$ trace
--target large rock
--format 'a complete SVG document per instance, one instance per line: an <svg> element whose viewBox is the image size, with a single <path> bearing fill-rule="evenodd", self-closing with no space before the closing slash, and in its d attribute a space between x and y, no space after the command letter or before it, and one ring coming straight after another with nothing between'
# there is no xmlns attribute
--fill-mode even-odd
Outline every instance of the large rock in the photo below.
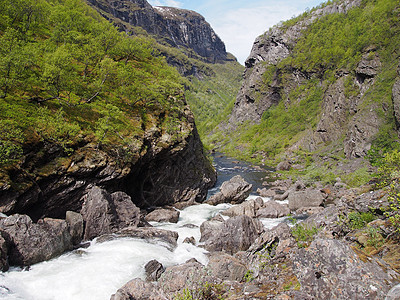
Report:
<svg viewBox="0 0 400 300"><path fill-rule="evenodd" d="M300 208L309 207L316 207L320 206L323 202L325 198L324 194L319 190L313 189L305 189L307 190L289 193L288 198L289 204L289 208L291 211L295 211Z"/></svg>
<svg viewBox="0 0 400 300"><path fill-rule="evenodd" d="M200 227L201 235L200 243L203 243L205 249L209 251L223 251L230 254L247 250L263 230L263 226L258 219L253 219L242 214L241 216L233 217L225 221L212 220L204 222Z"/></svg>
<svg viewBox="0 0 400 300"><path fill-rule="evenodd" d="M145 220L149 222L151 221L158 222L164 222L177 223L179 219L180 212L178 210L172 209L168 209L160 208L162 209L157 209L151 212L145 216Z"/></svg>
<svg viewBox="0 0 400 300"><path fill-rule="evenodd" d="M216 277L222 280L238 281L242 281L248 269L243 263L236 258L227 254L220 253L216 253L211 256L208 263L207 268L212 276Z"/></svg>
<svg viewBox="0 0 400 300"><path fill-rule="evenodd" d="M252 184L247 183L240 175L236 175L228 181L224 182L221 186L220 191L215 195L211 197L205 202L212 205L216 205L222 203L228 203L237 204L242 202L251 194Z"/></svg>
<svg viewBox="0 0 400 300"><path fill-rule="evenodd" d="M66 211L66 221L69 227L69 231L71 235L72 241L74 245L78 245L82 240L83 237L84 223L82 215L78 213L70 211Z"/></svg>
<svg viewBox="0 0 400 300"><path fill-rule="evenodd" d="M104 234L116 232L126 227L137 226L140 220L140 210L132 202L129 196L122 192L118 192L111 194L104 190L96 186L89 190L85 198L81 213L85 222L85 228L84 239L89 240Z"/></svg>
<svg viewBox="0 0 400 300"><path fill-rule="evenodd" d="M277 218L281 217L286 216L290 213L290 210L287 204L281 204L275 201L271 200L265 203L264 204L263 208L257 211L257 217L260 218Z"/></svg>
<svg viewBox="0 0 400 300"><path fill-rule="evenodd" d="M346 244L338 240L315 239L308 248L299 249L291 254L291 258L293 262L294 271L301 285L301 290L318 299L384 299L391 287L396 274L390 274L390 270L382 267L382 262L377 262L373 259L364 261Z"/></svg>
<svg viewBox="0 0 400 300"><path fill-rule="evenodd" d="M46 218L38 221L38 223L33 223L30 216L16 214L0 220L0 230L8 245L8 257L10 265L26 266L50 259L59 255L68 250L73 249L73 242L67 222L63 220Z"/></svg>
<svg viewBox="0 0 400 300"><path fill-rule="evenodd" d="M110 300L163 300L167 299L160 289L154 284L150 282L146 282L141 279L133 279L124 285L124 286L117 290L117 292L111 296Z"/></svg>
<svg viewBox="0 0 400 300"><path fill-rule="evenodd" d="M0 235L0 271L3 272L7 271L9 269L8 258L8 254L7 243L5 239Z"/></svg>
<svg viewBox="0 0 400 300"><path fill-rule="evenodd" d="M170 249L174 249L177 246L178 234L177 232L157 228L153 227L142 227L138 228L134 227L128 227L116 232L117 236L126 237L130 237L134 238L143 239L150 242L162 242L167 244Z"/></svg>
<svg viewBox="0 0 400 300"><path fill-rule="evenodd" d="M223 215L231 217L235 216L244 215L248 216L254 219L257 215L258 210L262 208L264 204L264 202L262 198L258 197L259 198L248 200L238 205L236 205L222 212Z"/></svg>

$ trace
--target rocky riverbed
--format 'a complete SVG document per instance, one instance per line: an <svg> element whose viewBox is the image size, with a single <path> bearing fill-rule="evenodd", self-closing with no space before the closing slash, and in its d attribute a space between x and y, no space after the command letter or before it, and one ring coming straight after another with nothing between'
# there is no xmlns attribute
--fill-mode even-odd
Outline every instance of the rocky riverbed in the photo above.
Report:
<svg viewBox="0 0 400 300"><path fill-rule="evenodd" d="M71 277L68 296L61 287L56 294L43 290L29 296L29 281L36 287L38 278L59 268L64 268L74 275L83 263L77 259L90 260L92 254L113 246L121 239L127 242L124 246L133 260L122 260L120 250L113 249L108 255L113 256L112 265L98 272L92 261L93 277L103 273L117 274L121 269L132 268L129 272L106 280L122 286L108 289L88 287L83 299L98 299L99 292L105 300L112 293L111 299L364 299L399 299L400 244L383 212L389 200L384 190L350 189L340 182L330 186L323 186L317 183L307 187L302 181L282 180L259 186L256 197L252 185L239 175L232 174L231 178L225 181L204 204L195 204L183 210L182 204L157 208L149 212L141 210L134 205L127 194L120 192L109 193L104 189L94 186L87 192L81 212L68 212L65 220L45 218L35 223L27 216L17 214L0 219L0 229L2 234L0 263L4 272L12 265L11 271L2 274L2 295L7 299L81 299L71 291L74 281ZM74 248L74 264L65 255L45 265L35 263L48 260Z"/></svg>

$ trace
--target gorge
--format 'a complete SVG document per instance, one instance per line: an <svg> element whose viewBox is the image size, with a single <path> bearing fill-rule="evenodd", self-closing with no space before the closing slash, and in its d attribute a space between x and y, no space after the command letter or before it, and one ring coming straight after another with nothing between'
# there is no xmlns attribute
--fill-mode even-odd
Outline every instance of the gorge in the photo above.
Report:
<svg viewBox="0 0 400 300"><path fill-rule="evenodd" d="M326 2L270 29L256 39L243 69L204 18L196 12L172 7L154 7L144 0L59 0L5 1L0 3L0 236L0 297L7 299L398 299L400 295L399 103L400 99L399 43L400 5L396 0L342 0Z"/></svg>

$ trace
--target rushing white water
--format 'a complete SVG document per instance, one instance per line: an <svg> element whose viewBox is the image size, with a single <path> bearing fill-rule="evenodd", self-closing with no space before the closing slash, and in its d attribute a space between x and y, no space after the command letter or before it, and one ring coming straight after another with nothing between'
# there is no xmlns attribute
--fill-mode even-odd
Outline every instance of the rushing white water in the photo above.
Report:
<svg viewBox="0 0 400 300"><path fill-rule="evenodd" d="M14 268L7 272L0 274L0 299L15 300L107 300L119 288L133 278L145 278L144 267L151 259L156 259L166 267L184 262L191 258L195 258L203 264L207 264L206 250L183 242L186 237L194 237L198 243L200 236L200 225L220 212L231 207L230 203L213 206L202 204L189 207L181 211L179 220L177 224L152 222L153 226L178 232L179 236L177 248L172 251L160 242L151 243L146 241L132 238L120 238L100 243L93 241L88 248L76 250L49 261L35 264L28 270ZM237 163L232 167L229 161L224 164L228 166L218 169L220 177L228 179L237 173L248 174L249 167L245 165L238 168ZM266 228L271 228L286 219L284 217L279 219L261 219ZM254 194L249 199L255 198Z"/></svg>

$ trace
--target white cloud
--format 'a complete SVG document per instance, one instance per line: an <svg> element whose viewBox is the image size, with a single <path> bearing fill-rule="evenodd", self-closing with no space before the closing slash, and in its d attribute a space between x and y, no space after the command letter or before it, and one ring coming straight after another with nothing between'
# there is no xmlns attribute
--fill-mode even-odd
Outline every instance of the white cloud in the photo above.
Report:
<svg viewBox="0 0 400 300"><path fill-rule="evenodd" d="M153 6L165 6L176 7L181 8L182 7L182 3L178 1L172 0L149 0L151 1L147 1Z"/></svg>
<svg viewBox="0 0 400 300"><path fill-rule="evenodd" d="M233 53L238 59L242 65L250 53L253 44L256 37L262 34L274 25L278 24L280 21L290 19L291 17L300 13L296 8L287 6L259 6L261 7L244 8L240 8L236 10L227 11L222 15L217 18L210 18L209 21L212 25L215 31L226 44L227 51Z"/></svg>

